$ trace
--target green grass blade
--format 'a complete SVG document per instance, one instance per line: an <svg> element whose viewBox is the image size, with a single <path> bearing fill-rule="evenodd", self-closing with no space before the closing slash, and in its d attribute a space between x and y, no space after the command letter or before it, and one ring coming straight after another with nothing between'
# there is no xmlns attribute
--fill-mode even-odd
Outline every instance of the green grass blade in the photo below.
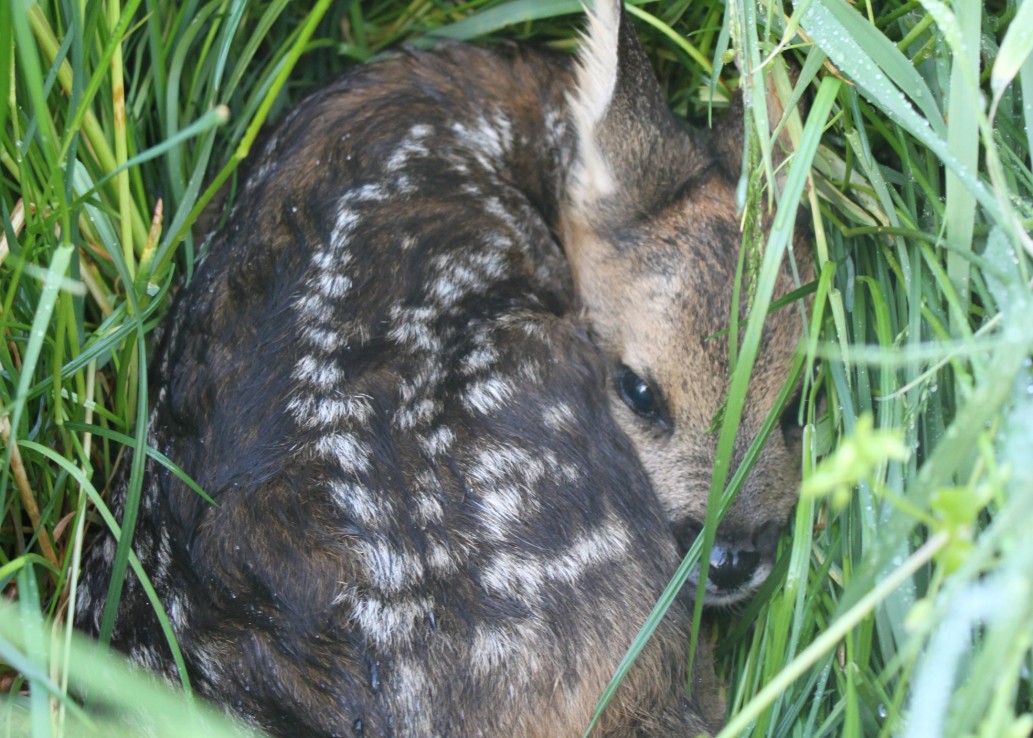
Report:
<svg viewBox="0 0 1033 738"><path fill-rule="evenodd" d="M536 20L580 12L583 7L581 0L515 0L493 7L484 9L463 19L428 32L425 43L438 39L467 40L480 37L510 26Z"/></svg>

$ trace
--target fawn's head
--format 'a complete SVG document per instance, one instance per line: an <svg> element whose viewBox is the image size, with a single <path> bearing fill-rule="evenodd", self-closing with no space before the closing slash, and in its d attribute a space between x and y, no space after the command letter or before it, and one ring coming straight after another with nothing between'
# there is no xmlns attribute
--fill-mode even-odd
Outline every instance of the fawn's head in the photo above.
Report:
<svg viewBox="0 0 1033 738"><path fill-rule="evenodd" d="M718 333L728 327L741 236L735 191L743 157L738 119L709 132L694 132L679 124L667 107L650 66L618 1L597 0L581 55L576 88L569 99L578 140L575 160L569 174L560 228L580 303L597 343L610 359L613 413L635 445L682 546L687 548L702 528L718 436L710 430L725 400L729 373L728 336ZM788 520L799 480L800 434L791 407L780 431L773 432L739 494L719 527L707 587L708 603L732 603L752 593L771 570L779 531ZM798 311L785 309L768 315L732 462L735 469L773 406L785 380L802 327ZM793 282L785 266L776 286L776 295L790 292Z"/></svg>

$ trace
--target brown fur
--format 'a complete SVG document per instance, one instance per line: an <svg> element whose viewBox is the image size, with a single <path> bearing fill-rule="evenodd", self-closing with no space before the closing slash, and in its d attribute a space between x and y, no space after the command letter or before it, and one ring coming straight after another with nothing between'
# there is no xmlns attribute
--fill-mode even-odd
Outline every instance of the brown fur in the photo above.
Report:
<svg viewBox="0 0 1033 738"><path fill-rule="evenodd" d="M615 418L633 442L670 519L686 547L702 528L718 436L709 430L725 400L729 375L728 340L714 335L728 327L738 254L739 224L735 193L743 156L740 138L718 135L706 137L678 126L665 108L655 80L642 74L644 59L637 45L628 45L618 63L613 97L622 102L610 106L586 133L593 144L574 166L575 184L561 222L562 239L581 307L616 376L625 366L650 383L663 399L664 416L659 424L636 414L616 391L609 396ZM786 522L796 497L800 457L799 436L790 420L788 433L773 434L717 532L720 555L754 551L761 558L755 576L724 588L707 587L715 602L734 602L750 594L762 582L773 561L777 532ZM800 314L785 309L768 317L730 468L735 469L773 408L801 333ZM776 284L776 296L790 292L794 285L788 265L783 266ZM805 279L809 274L808 244L800 237L794 246ZM613 183L602 191L582 182L594 179ZM621 43L631 37L626 18ZM772 114L782 114L772 94Z"/></svg>
<svg viewBox="0 0 1033 738"><path fill-rule="evenodd" d="M490 51L459 45L402 54L359 68L301 104L271 135L192 282L178 297L155 355L150 443L189 473L219 504L211 507L160 464L147 465L135 547L162 600L197 691L276 736L581 736L610 676L678 564L680 530L701 521L714 440L704 432L724 395L724 342L703 339L726 325L738 235L731 171L712 141L681 129L667 110L628 23L616 6L601 4L578 71L558 56L511 46ZM691 602L678 598L604 714L597 735L613 738L709 734L722 718L707 647L690 673L686 646ZM755 546L758 533L785 522L796 474L790 439L774 439L725 524L725 546ZM113 641L138 662L171 679L176 671L143 588L130 578L119 606ZM744 425L745 441L766 414L799 330L787 312L772 317ZM614 385L625 365L651 379L667 399L669 431L632 413ZM114 545L105 537L88 554L78 625L97 633ZM111 502L120 516L125 505L124 479Z"/></svg>

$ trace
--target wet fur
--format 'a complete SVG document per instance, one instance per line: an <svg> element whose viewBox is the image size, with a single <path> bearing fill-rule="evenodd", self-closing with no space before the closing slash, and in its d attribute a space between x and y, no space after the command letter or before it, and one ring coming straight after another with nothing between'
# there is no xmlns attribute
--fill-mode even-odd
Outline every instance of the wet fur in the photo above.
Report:
<svg viewBox="0 0 1033 738"><path fill-rule="evenodd" d="M584 731L606 682L680 560L676 529L702 520L714 440L704 433L726 390L723 342L702 339L726 325L738 235L733 189L739 166L703 137L685 131L669 116L625 17L618 12L620 52L612 102L591 105L588 119L575 113L590 64L510 45L487 50L461 45L401 53L355 70L301 104L275 131L250 172L232 212L170 314L153 364L150 443L184 468L219 504L211 507L159 464L148 464L135 546L168 613L198 691L274 735L465 736L578 736ZM613 737L707 735L721 718L707 651L696 666L694 702L686 699L689 602L678 600L608 708L597 734ZM778 440L765 452L725 526L745 539L786 521L797 473L790 443ZM140 586L128 579L112 641L139 663L174 679L170 654ZM745 444L770 408L799 330L791 320L778 317L769 327L744 425ZM664 438L631 413L614 392L614 372L623 364L650 375L663 389L676 430ZM105 536L89 553L77 622L96 633L115 545ZM620 90L647 80L646 96L636 102ZM612 181L599 189L592 166L606 166ZM111 503L121 515L124 481Z"/></svg>

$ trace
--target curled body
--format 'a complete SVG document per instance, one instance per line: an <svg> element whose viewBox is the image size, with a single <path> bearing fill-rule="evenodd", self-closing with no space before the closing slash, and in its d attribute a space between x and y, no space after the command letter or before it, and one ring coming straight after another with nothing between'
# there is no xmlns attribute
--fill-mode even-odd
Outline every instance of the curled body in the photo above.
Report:
<svg viewBox="0 0 1033 738"><path fill-rule="evenodd" d="M490 49L449 43L433 51L404 51L356 69L306 100L277 127L250 169L224 228L213 236L194 280L177 297L155 352L149 443L181 466L218 504L209 504L160 464L148 463L134 545L167 611L197 691L275 736L581 736L599 695L680 560L686 531L702 524L713 449L705 430L723 400L721 343L704 340L726 324L739 235L733 194L741 160L735 144L686 130L672 118L619 3L598 3L579 61L510 44ZM689 604L677 601L607 710L596 734L608 737L709 735L719 717L705 657L692 677L687 659ZM796 477L791 439L779 438L766 453L727 522L726 549L759 552L788 516ZM112 642L141 664L172 679L176 676L160 627L138 582L129 579L120 606ZM799 330L787 313L766 330L756 398L747 409L744 443L770 410ZM78 625L97 632L115 542L104 536L88 554ZM758 561L716 587L731 599L747 593L767 574ZM112 501L117 514L124 504L124 482ZM690 678L697 679L694 702L685 697Z"/></svg>

